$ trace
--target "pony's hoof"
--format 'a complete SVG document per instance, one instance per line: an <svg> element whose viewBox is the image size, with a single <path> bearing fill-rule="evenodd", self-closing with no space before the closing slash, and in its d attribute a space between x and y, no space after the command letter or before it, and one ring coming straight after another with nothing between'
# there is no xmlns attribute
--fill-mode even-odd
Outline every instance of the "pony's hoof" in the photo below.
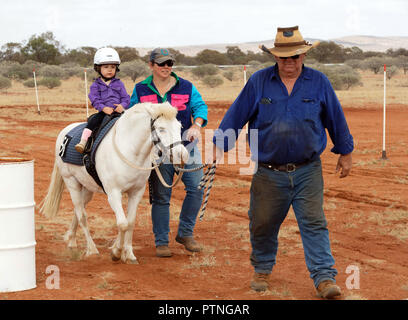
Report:
<svg viewBox="0 0 408 320"><path fill-rule="evenodd" d="M130 264L135 265L139 264L138 260L136 258L134 259L127 259L126 264Z"/></svg>
<svg viewBox="0 0 408 320"><path fill-rule="evenodd" d="M115 256L111 251L111 257L112 261L116 262L120 260L122 258Z"/></svg>

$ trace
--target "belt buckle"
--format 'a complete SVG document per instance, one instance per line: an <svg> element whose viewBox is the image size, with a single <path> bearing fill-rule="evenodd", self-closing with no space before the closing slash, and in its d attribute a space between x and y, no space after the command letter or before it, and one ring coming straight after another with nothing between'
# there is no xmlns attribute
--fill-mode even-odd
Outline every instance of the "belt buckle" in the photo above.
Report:
<svg viewBox="0 0 408 320"><path fill-rule="evenodd" d="M294 172L296 169L296 165L292 163L288 163L287 165L286 163L286 171L289 172Z"/></svg>

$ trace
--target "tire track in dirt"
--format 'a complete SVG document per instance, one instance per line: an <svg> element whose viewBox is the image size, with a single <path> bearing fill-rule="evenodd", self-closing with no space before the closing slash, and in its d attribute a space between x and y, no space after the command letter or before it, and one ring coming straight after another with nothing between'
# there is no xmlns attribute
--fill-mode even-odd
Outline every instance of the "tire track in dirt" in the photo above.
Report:
<svg viewBox="0 0 408 320"><path fill-rule="evenodd" d="M331 187L327 187L324 192L324 196L331 198L343 199L351 202L355 202L361 204L365 204L377 206L382 207L390 207L403 210L408 210L408 206L402 202L397 200L393 200L372 195L368 194L359 194L352 191L348 191Z"/></svg>

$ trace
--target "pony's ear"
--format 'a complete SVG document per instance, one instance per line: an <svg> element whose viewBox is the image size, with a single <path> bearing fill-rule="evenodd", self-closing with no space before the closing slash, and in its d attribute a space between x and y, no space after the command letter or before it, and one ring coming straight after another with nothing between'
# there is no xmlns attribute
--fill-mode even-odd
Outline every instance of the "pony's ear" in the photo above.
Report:
<svg viewBox="0 0 408 320"><path fill-rule="evenodd" d="M148 103L144 103L145 109L148 114L149 114L152 119L156 119L160 114L159 107L160 109L160 104L156 103L146 102Z"/></svg>
<svg viewBox="0 0 408 320"><path fill-rule="evenodd" d="M150 106L146 106L146 109L150 116L154 119L160 116L164 116L167 119L173 119L176 117L178 110L174 107L168 102L164 102L164 103L157 104L155 103L151 103Z"/></svg>

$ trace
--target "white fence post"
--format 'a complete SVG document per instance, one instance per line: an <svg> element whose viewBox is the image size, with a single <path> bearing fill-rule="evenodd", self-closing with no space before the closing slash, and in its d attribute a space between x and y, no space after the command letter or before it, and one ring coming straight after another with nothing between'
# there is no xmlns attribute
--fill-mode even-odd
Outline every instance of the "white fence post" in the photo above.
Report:
<svg viewBox="0 0 408 320"><path fill-rule="evenodd" d="M88 104L88 93L87 76L87 72L85 67L84 71L85 87L85 92L86 106L86 110L87 118L89 117Z"/></svg>
<svg viewBox="0 0 408 320"><path fill-rule="evenodd" d="M387 159L386 152L385 140L386 122L386 64L384 64L384 93L383 112L383 136L382 155L382 159L386 160Z"/></svg>
<svg viewBox="0 0 408 320"><path fill-rule="evenodd" d="M35 88L36 98L37 106L37 110L39 115L41 114L40 111L39 99L38 94L37 84L36 80L35 67L33 69L33 73Z"/></svg>

